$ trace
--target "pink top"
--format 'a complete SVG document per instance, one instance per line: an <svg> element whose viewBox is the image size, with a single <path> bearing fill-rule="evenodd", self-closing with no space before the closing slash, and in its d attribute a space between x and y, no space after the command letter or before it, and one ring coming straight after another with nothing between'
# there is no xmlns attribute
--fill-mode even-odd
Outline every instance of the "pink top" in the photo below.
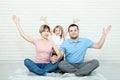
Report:
<svg viewBox="0 0 120 80"><path fill-rule="evenodd" d="M34 44L36 48L36 52L35 61L37 63L49 63L50 61L50 60L52 49L55 44L53 41L49 40L49 42L48 43L44 43L40 40L38 39L34 39Z"/></svg>

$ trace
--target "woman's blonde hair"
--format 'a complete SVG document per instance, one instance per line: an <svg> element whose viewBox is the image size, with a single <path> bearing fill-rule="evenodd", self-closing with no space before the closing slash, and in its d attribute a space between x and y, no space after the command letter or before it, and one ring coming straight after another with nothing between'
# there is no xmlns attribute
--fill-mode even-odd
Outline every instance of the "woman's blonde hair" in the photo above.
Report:
<svg viewBox="0 0 120 80"><path fill-rule="evenodd" d="M55 27L53 30L53 32L54 34L57 27L58 28L62 31L61 32L60 38L62 39L63 38L64 40L64 31L62 26L58 25L56 26Z"/></svg>
<svg viewBox="0 0 120 80"><path fill-rule="evenodd" d="M45 29L48 29L49 33L50 31L50 27L47 25L41 25L39 31L41 33L45 31Z"/></svg>

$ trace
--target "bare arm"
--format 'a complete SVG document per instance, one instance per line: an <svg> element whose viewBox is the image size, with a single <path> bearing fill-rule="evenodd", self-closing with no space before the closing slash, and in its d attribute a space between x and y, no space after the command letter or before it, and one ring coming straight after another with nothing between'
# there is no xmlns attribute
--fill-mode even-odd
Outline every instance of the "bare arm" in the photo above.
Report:
<svg viewBox="0 0 120 80"><path fill-rule="evenodd" d="M80 19L78 18L73 18L73 24L80 22Z"/></svg>
<svg viewBox="0 0 120 80"><path fill-rule="evenodd" d="M12 18L17 27L18 30L21 36L22 37L27 41L33 43L34 43L33 40L34 39L30 37L25 34L22 29L20 23L20 19L16 16L14 15Z"/></svg>
<svg viewBox="0 0 120 80"><path fill-rule="evenodd" d="M53 55L50 59L53 64L57 62L57 61L62 59L63 55L63 53L62 53L58 50L57 46L54 46L53 48L57 55Z"/></svg>
<svg viewBox="0 0 120 80"><path fill-rule="evenodd" d="M73 22L71 23L75 24L81 21L80 20L79 18L73 18ZM68 32L68 28L66 28L64 32L64 36L66 36Z"/></svg>
<svg viewBox="0 0 120 80"><path fill-rule="evenodd" d="M47 16L41 16L40 19L42 21L46 24L48 25L47 18Z"/></svg>
<svg viewBox="0 0 120 80"><path fill-rule="evenodd" d="M58 60L62 59L62 58L64 54L60 52L56 45L53 47L53 48L57 55L58 59Z"/></svg>
<svg viewBox="0 0 120 80"><path fill-rule="evenodd" d="M47 16L41 16L40 19L42 21L47 25L49 25L48 21L47 20ZM50 33L51 31L51 36L53 34L53 30L52 27Z"/></svg>
<svg viewBox="0 0 120 80"><path fill-rule="evenodd" d="M103 33L100 39L97 43L94 43L93 48L99 49L102 48L103 45L107 36L107 35L111 29L113 27L110 25L105 29L104 27L103 32Z"/></svg>

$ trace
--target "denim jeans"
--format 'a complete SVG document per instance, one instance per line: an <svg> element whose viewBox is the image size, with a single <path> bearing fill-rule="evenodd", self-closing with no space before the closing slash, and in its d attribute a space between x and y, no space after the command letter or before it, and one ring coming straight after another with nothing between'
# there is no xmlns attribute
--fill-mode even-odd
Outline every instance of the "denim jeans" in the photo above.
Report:
<svg viewBox="0 0 120 80"><path fill-rule="evenodd" d="M45 76L46 74L46 73L54 71L58 66L59 62L59 61L54 64L50 63L36 63L29 59L25 59L24 61L24 65L28 68L29 71L39 75Z"/></svg>

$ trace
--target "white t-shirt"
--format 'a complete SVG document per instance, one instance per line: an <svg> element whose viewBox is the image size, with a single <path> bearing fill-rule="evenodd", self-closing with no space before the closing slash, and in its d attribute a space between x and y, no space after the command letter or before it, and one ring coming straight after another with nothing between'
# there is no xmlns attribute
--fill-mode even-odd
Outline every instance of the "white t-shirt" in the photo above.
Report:
<svg viewBox="0 0 120 80"><path fill-rule="evenodd" d="M49 38L52 39L54 41L58 48L59 50L60 48L60 46L64 40L63 38L60 38L60 36L56 36L55 34L51 34L53 35Z"/></svg>

